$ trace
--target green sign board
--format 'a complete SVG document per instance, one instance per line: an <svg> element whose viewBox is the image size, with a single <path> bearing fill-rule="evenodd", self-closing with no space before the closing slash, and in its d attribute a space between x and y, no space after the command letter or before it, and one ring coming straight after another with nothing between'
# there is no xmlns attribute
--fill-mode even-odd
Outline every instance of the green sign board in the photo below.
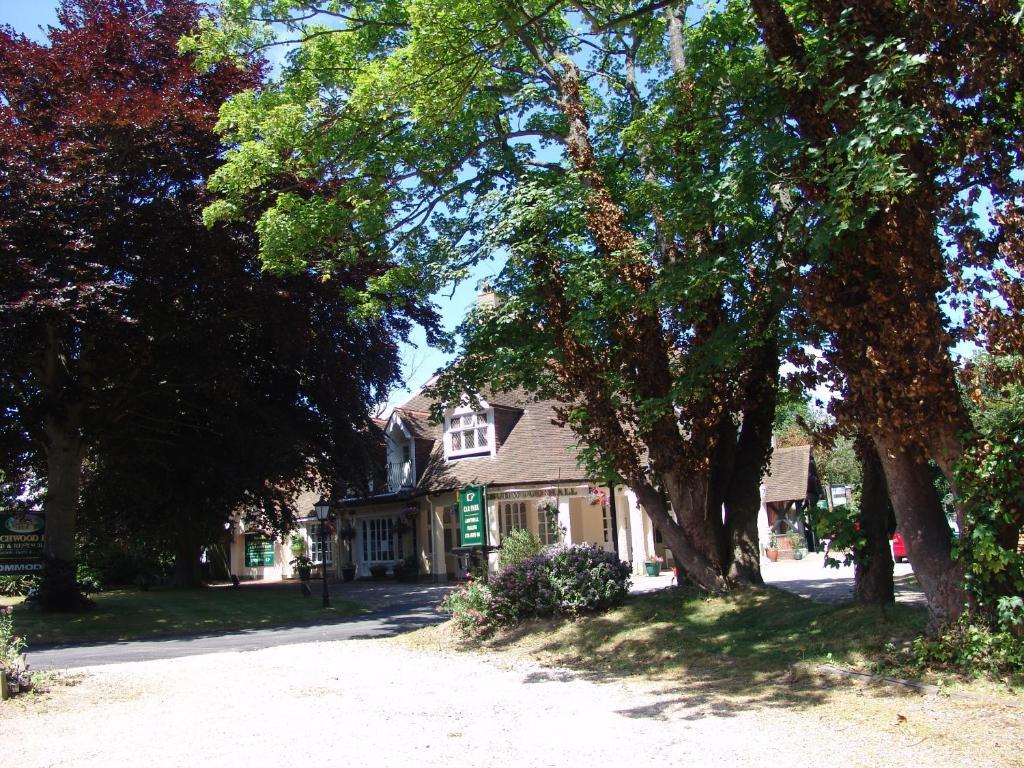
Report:
<svg viewBox="0 0 1024 768"><path fill-rule="evenodd" d="M467 486L459 491L458 498L461 528L462 546L485 546L487 542L487 517L486 494L484 486Z"/></svg>
<svg viewBox="0 0 1024 768"><path fill-rule="evenodd" d="M0 514L0 575L33 574L41 573L43 569L43 547L45 528L45 518L42 514L27 513L23 514Z"/></svg>
<svg viewBox="0 0 1024 768"><path fill-rule="evenodd" d="M262 534L245 534L245 568L274 566L274 541Z"/></svg>

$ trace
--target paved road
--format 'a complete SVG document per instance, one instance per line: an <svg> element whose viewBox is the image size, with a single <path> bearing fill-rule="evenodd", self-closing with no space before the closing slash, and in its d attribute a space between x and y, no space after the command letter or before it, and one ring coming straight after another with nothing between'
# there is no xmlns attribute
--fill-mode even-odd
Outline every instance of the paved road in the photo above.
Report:
<svg viewBox="0 0 1024 768"><path fill-rule="evenodd" d="M336 597L360 602L376 610L371 614L319 625L231 631L209 635L35 649L29 649L31 665L37 669L67 668L235 651L249 651L289 644L391 636L443 621L445 617L436 612L436 607L451 585L406 585L393 582L358 582L332 586L332 592ZM829 602L843 602L852 598L853 568L825 568L820 555L811 554L802 561L762 562L762 571L766 582L809 598ZM914 581L908 564L896 564L897 601L923 604L924 598ZM674 583L671 571L657 577L635 576L631 593L642 593L666 588ZM245 584L246 589L295 589L295 584Z"/></svg>
<svg viewBox="0 0 1024 768"><path fill-rule="evenodd" d="M251 651L280 645L390 636L444 621L447 617L436 612L436 606L447 589L434 586L428 589L411 591L393 590L393 596L408 595L411 599L378 606L374 613L324 624L233 631L207 635L54 647L37 650L29 648L29 661L34 669L58 669L136 661L144 661L223 652ZM373 600L361 600L373 606Z"/></svg>
<svg viewBox="0 0 1024 768"><path fill-rule="evenodd" d="M802 561L785 560L774 563L762 558L762 574L766 583L816 601L835 603L853 601L854 570L853 566L836 568L825 567L822 553L809 553ZM894 565L894 576L897 603L925 605L925 597L913 577L912 569L908 563ZM657 590L671 586L674 582L671 572L667 571L656 577L637 576L631 591L635 593Z"/></svg>
<svg viewBox="0 0 1024 768"><path fill-rule="evenodd" d="M802 561L762 562L762 573L766 583L779 587L811 599L824 602L840 602L851 601L853 597L854 566L835 568L825 567L822 553L809 553ZM925 605L924 595L913 576L910 563L896 563L894 567L894 578L897 603Z"/></svg>

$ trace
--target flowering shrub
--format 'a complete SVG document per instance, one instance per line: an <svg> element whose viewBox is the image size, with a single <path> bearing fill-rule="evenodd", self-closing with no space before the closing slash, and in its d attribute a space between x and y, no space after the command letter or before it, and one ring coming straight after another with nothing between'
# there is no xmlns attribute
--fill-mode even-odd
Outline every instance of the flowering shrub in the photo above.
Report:
<svg viewBox="0 0 1024 768"><path fill-rule="evenodd" d="M533 556L504 568L488 584L472 581L451 593L442 601L439 610L450 613L462 631L468 634L483 634L498 626L510 626L526 619L559 615L571 617L609 609L622 603L628 593L631 572L629 565L618 560L615 555L594 545L553 546Z"/></svg>
<svg viewBox="0 0 1024 768"><path fill-rule="evenodd" d="M491 615L492 592L485 583L475 580L471 580L449 594L441 601L438 610L450 614L463 633L467 634L476 635L485 633L491 629L490 613Z"/></svg>
<svg viewBox="0 0 1024 768"><path fill-rule="evenodd" d="M505 569L492 580L491 618L495 624L508 625L530 618L560 615L573 617L586 613L606 610L622 603L628 593L630 578L630 567L598 546L574 546L549 548L535 557Z"/></svg>
<svg viewBox="0 0 1024 768"><path fill-rule="evenodd" d="M621 604L628 594L631 572L629 565L619 560L614 553L607 552L596 546L572 546L550 550L550 582L557 595L558 613L569 616L575 616L585 613L602 611Z"/></svg>
<svg viewBox="0 0 1024 768"><path fill-rule="evenodd" d="M496 625L511 625L525 619L553 615L557 610L558 598L551 582L550 552L546 551L505 568L491 580L492 593L491 618Z"/></svg>

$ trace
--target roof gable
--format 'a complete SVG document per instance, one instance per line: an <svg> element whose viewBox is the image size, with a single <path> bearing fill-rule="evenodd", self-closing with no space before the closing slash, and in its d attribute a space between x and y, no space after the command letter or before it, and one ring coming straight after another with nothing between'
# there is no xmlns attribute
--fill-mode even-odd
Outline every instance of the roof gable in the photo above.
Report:
<svg viewBox="0 0 1024 768"><path fill-rule="evenodd" d="M785 448L774 448L772 455L771 465L764 479L765 489L764 503L802 500L807 498L810 479L811 457L811 445L804 445Z"/></svg>

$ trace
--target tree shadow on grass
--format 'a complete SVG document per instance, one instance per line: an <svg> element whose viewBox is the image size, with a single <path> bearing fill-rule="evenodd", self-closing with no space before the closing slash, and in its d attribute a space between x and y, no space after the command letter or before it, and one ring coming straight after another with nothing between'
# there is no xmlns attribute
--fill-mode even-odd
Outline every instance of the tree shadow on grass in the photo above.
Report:
<svg viewBox="0 0 1024 768"><path fill-rule="evenodd" d="M674 589L632 597L624 606L610 613L568 622L549 621L525 623L499 634L484 645L496 649L522 648L551 668L526 675L525 683L586 679L598 683L617 682L637 675L656 681L660 698L621 712L624 716L657 719L673 718L729 717L741 711L766 705L800 709L824 704L830 687L854 684L844 679L830 681L808 673L799 663L829 661L840 664L878 653L887 642L901 643L920 632L926 618L923 609L904 606L882 608L817 603L774 588L740 590L728 596L711 598L693 591ZM878 695L893 695L886 686Z"/></svg>

